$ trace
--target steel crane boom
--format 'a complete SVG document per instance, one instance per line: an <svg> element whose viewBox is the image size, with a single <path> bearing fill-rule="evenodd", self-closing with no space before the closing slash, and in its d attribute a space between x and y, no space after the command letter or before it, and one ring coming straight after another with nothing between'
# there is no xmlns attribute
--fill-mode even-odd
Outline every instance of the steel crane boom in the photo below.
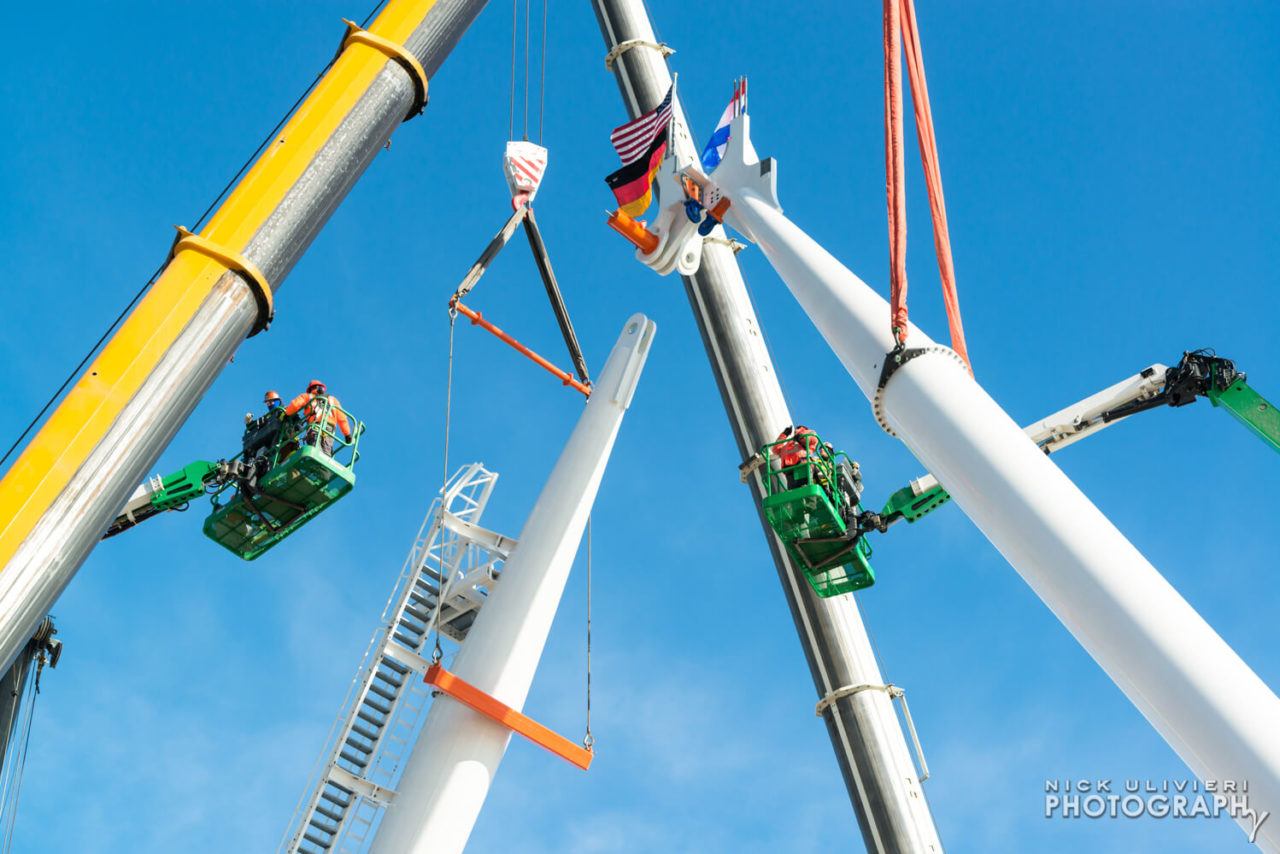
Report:
<svg viewBox="0 0 1280 854"><path fill-rule="evenodd" d="M197 235L181 229L162 274L0 481L0 670L8 667L191 411L244 339L269 325L275 291L336 208L398 126L425 106L428 82L485 4L484 0L389 0L367 31L349 22L338 57L266 150Z"/></svg>

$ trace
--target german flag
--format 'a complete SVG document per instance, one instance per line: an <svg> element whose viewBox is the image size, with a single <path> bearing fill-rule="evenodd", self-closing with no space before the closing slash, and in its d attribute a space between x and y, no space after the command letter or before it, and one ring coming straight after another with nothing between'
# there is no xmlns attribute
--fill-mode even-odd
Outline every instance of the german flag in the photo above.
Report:
<svg viewBox="0 0 1280 854"><path fill-rule="evenodd" d="M647 209L651 202L652 197L651 184L666 154L668 142L668 128L664 127L654 137L645 154L606 177L605 181L613 192L622 211L632 217L638 217Z"/></svg>

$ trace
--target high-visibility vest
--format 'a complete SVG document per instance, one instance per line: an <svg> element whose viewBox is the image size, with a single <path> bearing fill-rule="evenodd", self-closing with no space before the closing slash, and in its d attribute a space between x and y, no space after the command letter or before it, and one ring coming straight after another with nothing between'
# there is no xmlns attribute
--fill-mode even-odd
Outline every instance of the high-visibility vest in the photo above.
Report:
<svg viewBox="0 0 1280 854"><path fill-rule="evenodd" d="M313 424L319 422L321 406L315 403L316 396L309 392L304 392L293 399L285 410L285 415L293 415L305 408L306 422ZM350 424L337 398L331 395L325 395L323 399L327 399L329 406L327 421L329 426L336 426L342 432L343 436L349 438L351 434Z"/></svg>
<svg viewBox="0 0 1280 854"><path fill-rule="evenodd" d="M808 428L802 427L795 431L790 440L783 444L775 446L775 452L779 456L783 469L798 465L808 458L809 453L815 453L818 449L818 439L815 433ZM779 436L779 440L785 438L785 433ZM804 439L800 437L809 437Z"/></svg>

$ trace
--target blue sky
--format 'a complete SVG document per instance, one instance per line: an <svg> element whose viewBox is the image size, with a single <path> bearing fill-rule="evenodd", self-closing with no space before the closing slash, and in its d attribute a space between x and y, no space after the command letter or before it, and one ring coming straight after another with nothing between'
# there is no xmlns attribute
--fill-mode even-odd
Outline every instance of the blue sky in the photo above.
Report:
<svg viewBox="0 0 1280 854"><path fill-rule="evenodd" d="M272 330L244 345L156 467L162 471L236 450L241 416L269 386L291 394L316 374L369 424L357 492L265 559L246 565L201 538L198 512L160 519L97 549L55 609L67 653L40 695L15 849L24 852L251 852L275 847L439 478L447 296L508 211L499 159L507 131L510 9L498 2L483 15L433 82L430 110L398 132L286 282ZM919 11L969 346L978 378L1018 421L1028 422L1183 349L1210 345L1236 360L1260 390L1280 399L1276 213L1280 13L1267 3L1147 2L921 4ZM551 3L546 138L552 157L537 213L590 364L599 367L627 315L641 309L659 323L655 346L605 479L595 518L595 767L585 775L522 743L512 747L473 837L473 851L796 851L856 849L858 837L797 642L747 492L736 482L737 453L679 281L654 277L601 222L614 157L606 135L624 116L588 3ZM23 31L1 55L0 250L7 263L7 322L0 325L0 436L14 435L168 249L174 223L190 223L337 46L341 17L363 17L363 7L317 1L25 8ZM925 788L949 851L1245 851L1242 835L1226 821L1048 821L1041 817L1046 777L1185 778L1185 767L954 505L875 543L880 583L858 597L888 679L906 687L933 775ZM886 287L879 4L802 4L779 16L776 3L651 1L698 137L709 133L737 74L750 75L756 147L780 160L779 192L787 213L868 282ZM1280 685L1273 508L1280 460L1227 417L1203 403L1125 423L1054 458L1270 685ZM459 330L453 460L480 459L503 474L485 523L515 536L581 406L569 393L476 330ZM756 249L740 254L792 411L859 459L875 499L921 473L905 449L876 427L868 406ZM583 727L583 576L572 578L527 710L570 735ZM523 246L495 264L471 302L537 349L559 355L558 333ZM912 318L938 337L944 329L921 179L910 166Z"/></svg>

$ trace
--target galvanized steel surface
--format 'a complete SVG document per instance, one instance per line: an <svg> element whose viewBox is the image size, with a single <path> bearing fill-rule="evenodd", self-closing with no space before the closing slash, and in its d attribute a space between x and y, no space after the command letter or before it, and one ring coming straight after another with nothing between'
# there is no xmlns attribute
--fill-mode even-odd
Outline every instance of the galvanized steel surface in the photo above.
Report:
<svg viewBox="0 0 1280 854"><path fill-rule="evenodd" d="M834 703L823 716L868 850L876 851L939 851L943 850L890 699L883 691L863 691ZM698 274L683 280L743 460L792 421L740 271L731 249L720 242L707 242ZM791 564L761 513L761 523L820 698L849 685L884 683L857 606L852 596L821 600L813 592L798 568ZM663 54L640 43L622 52L615 63L618 85L631 117L658 105L671 81ZM657 42L642 0L592 0L607 50L625 41ZM674 145L696 155L687 133L677 134ZM750 486L759 513L762 485L757 477ZM678 97L673 109L680 125L687 126Z"/></svg>

